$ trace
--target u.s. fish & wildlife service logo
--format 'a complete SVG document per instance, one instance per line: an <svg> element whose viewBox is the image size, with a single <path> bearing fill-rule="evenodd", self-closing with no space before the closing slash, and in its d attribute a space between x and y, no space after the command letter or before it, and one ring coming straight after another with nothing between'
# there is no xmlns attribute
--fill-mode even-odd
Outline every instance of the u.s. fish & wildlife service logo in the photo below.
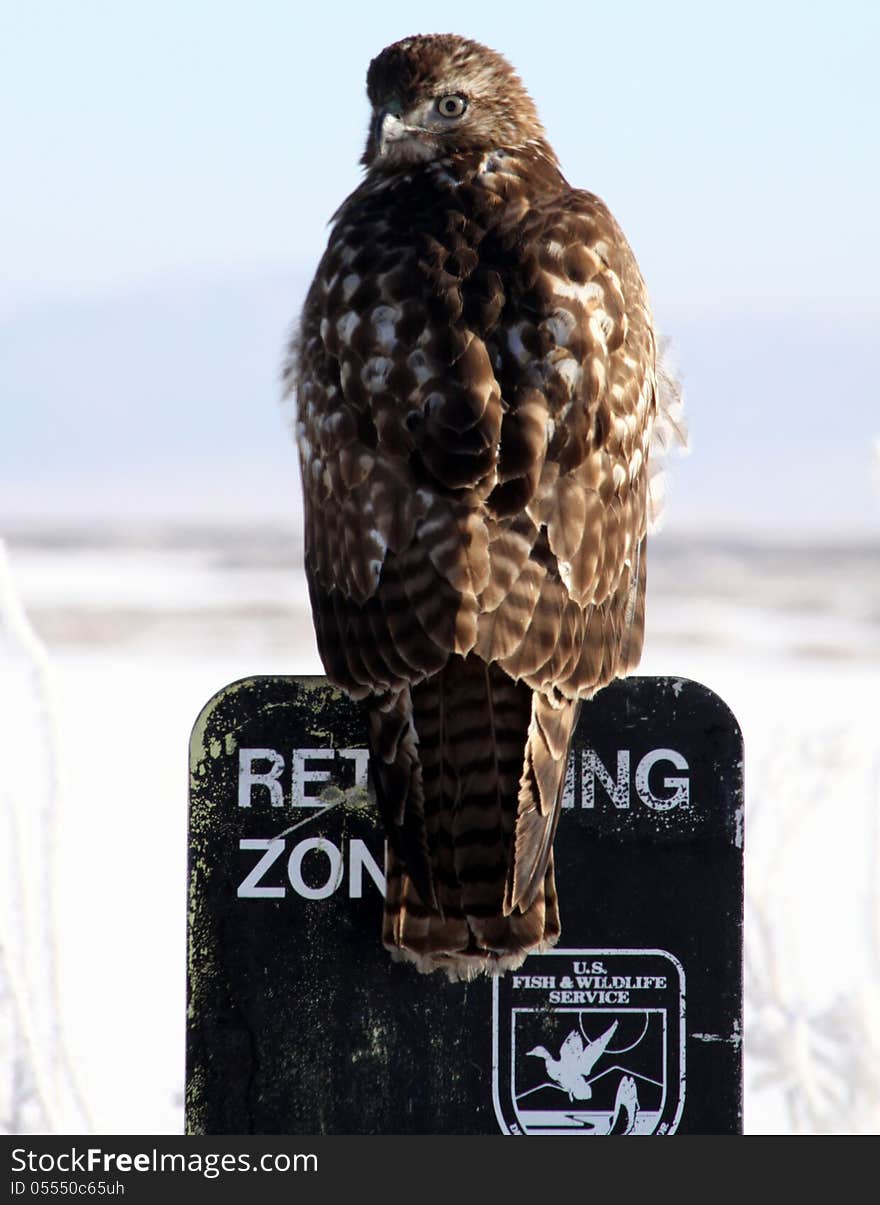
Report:
<svg viewBox="0 0 880 1205"><path fill-rule="evenodd" d="M682 966L669 952L653 949L563 949L530 956L518 972L496 979L493 988L493 1093L496 1116L503 1132L513 1135L543 1135L674 1134L684 1106L685 1071L685 978Z"/></svg>

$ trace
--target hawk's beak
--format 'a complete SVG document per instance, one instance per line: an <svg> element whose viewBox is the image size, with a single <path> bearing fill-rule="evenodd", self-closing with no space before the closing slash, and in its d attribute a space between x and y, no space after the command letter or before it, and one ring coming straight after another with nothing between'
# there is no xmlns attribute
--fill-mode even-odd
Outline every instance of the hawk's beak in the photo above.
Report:
<svg viewBox="0 0 880 1205"><path fill-rule="evenodd" d="M374 145L379 156L385 154L389 144L400 140L406 136L406 127L402 119L387 109L382 109L374 116L372 132Z"/></svg>

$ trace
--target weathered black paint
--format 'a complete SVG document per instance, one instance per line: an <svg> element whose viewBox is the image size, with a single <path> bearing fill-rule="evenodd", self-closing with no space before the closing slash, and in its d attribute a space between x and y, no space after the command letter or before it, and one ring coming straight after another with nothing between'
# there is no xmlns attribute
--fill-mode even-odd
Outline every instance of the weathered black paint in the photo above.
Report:
<svg viewBox="0 0 880 1205"><path fill-rule="evenodd" d="M493 1098L492 982L453 983L394 962L380 944L381 896L366 873L361 899L349 899L346 864L341 886L326 899L305 900L291 888L286 859L297 842L320 835L347 853L351 839L362 840L381 864L382 839L372 810L356 790L326 813L289 806L291 749L365 745L359 709L320 678L263 677L232 684L210 701L195 726L191 749L187 1086L187 1129L193 1133L499 1134ZM690 804L663 811L645 805L632 787L628 808L615 807L597 781L594 807L564 810L555 844L563 933L560 946L572 950L657 949L681 962L686 980L685 1042L687 1085L676 1133L741 1133L742 931L742 741L736 722L722 701L704 687L686 680L635 678L613 684L584 707L573 747L576 762L588 745L615 777L618 749L630 750L632 777L644 755L655 748L677 750L688 762ZM250 808L237 805L239 748L274 747L286 758L284 807L270 807L268 790L256 788ZM302 820L262 882L287 889L283 899L237 898L237 888L262 854L238 848L241 838L274 838ZM302 862L302 875L313 887L327 881L328 858L312 851ZM657 796L669 795L662 780L680 772L661 762L648 779ZM505 1010L514 988L509 977L498 985L499 1008ZM519 974L543 974L547 963L533 956ZM553 1086L542 1095L564 1103L570 1098ZM354 763L337 761L351 782Z"/></svg>

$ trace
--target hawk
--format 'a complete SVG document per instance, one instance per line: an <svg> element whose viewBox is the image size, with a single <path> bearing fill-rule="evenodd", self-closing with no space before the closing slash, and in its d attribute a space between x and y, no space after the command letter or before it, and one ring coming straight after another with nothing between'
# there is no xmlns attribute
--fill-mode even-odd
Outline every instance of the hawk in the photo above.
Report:
<svg viewBox="0 0 880 1205"><path fill-rule="evenodd" d="M294 394L304 497L306 569L318 645L329 679L367 707L375 789L388 839L384 943L425 970L445 968L453 979L517 967L529 952L554 944L561 934L552 851L570 742L581 701L639 662L643 636L650 449L661 409L657 345L648 298L635 258L615 220L598 197L568 185L524 85L501 54L456 35L409 37L386 48L368 66L367 91L372 110L362 183L339 208L285 364L285 387Z"/></svg>

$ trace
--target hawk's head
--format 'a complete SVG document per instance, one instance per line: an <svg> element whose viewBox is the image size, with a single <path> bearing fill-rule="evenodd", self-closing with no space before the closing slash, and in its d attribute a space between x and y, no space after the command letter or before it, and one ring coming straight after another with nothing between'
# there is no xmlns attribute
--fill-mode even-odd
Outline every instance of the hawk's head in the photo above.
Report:
<svg viewBox="0 0 880 1205"><path fill-rule="evenodd" d="M367 93L373 109L369 137L362 161L367 166L380 168L406 165L468 151L485 151L497 148L516 150L538 143L549 152L533 101L508 62L501 55L479 43L454 35L423 35L404 39L386 48L371 62L367 77Z"/></svg>

